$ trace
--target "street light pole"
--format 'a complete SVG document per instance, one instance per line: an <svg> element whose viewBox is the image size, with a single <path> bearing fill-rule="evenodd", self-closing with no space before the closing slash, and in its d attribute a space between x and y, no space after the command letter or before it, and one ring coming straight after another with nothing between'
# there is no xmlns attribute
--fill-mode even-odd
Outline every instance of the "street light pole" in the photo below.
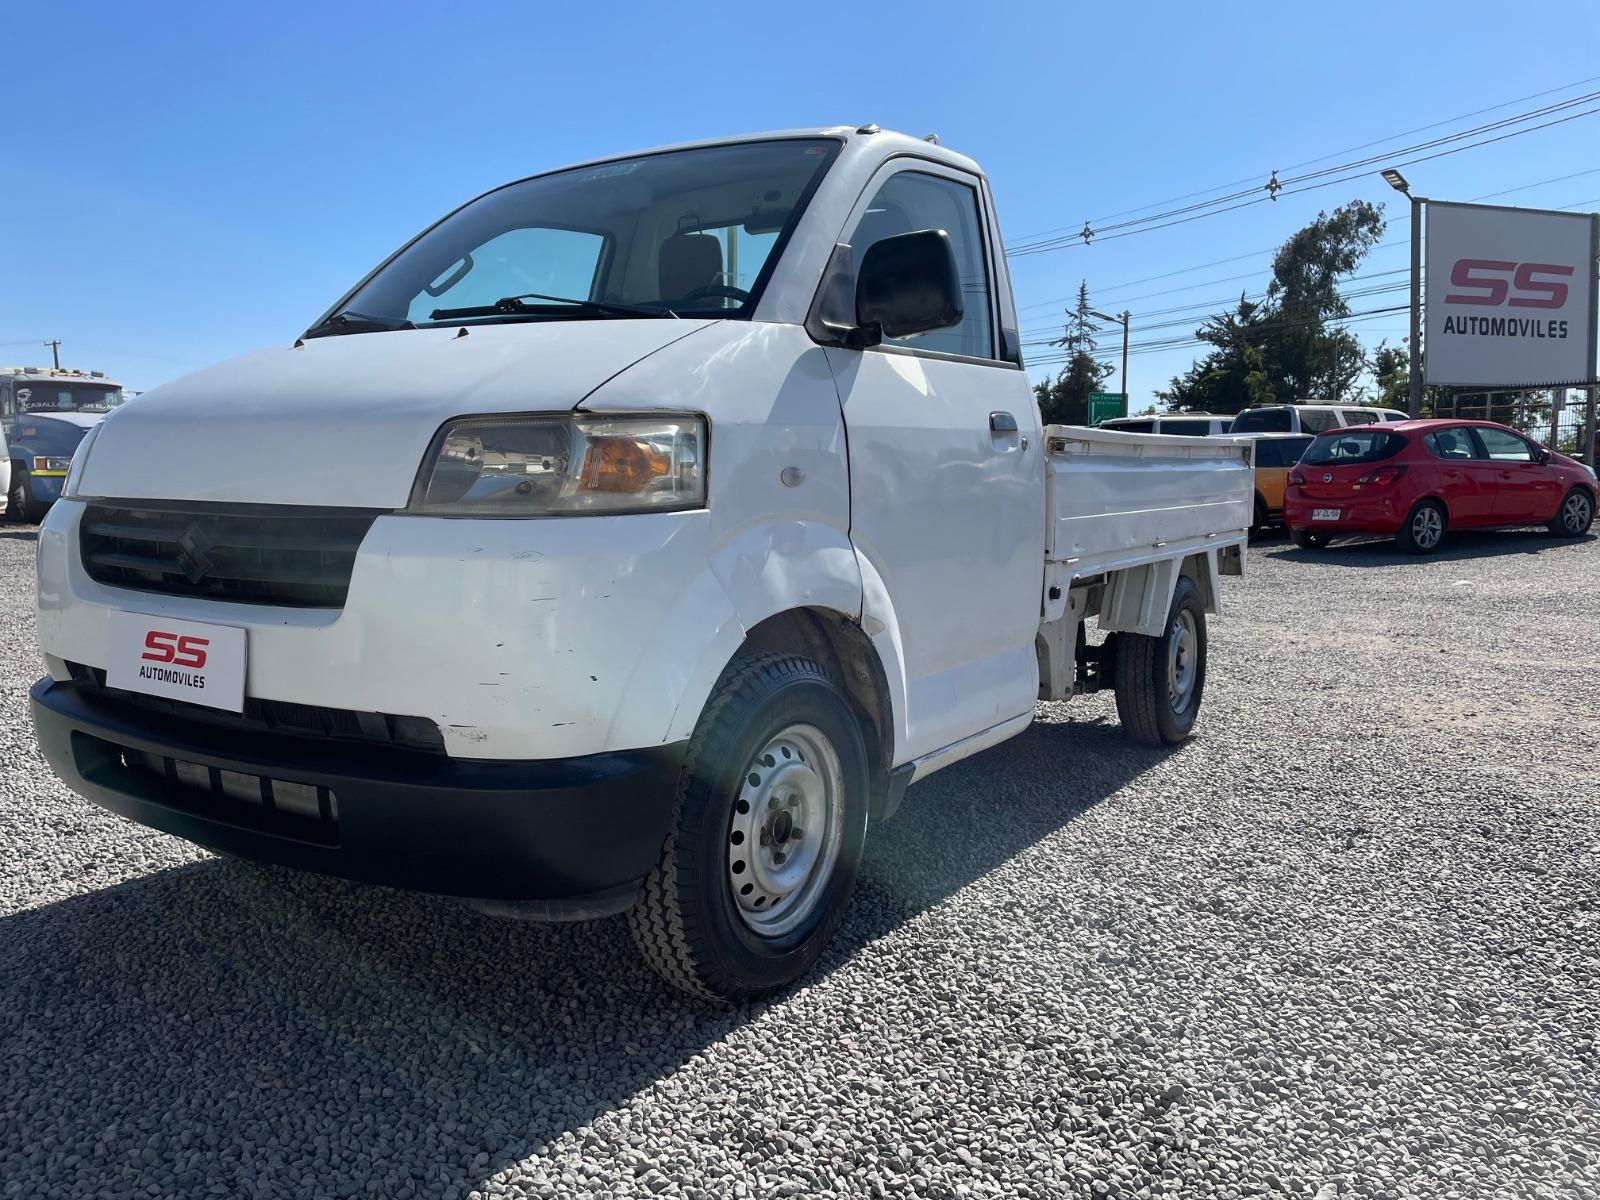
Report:
<svg viewBox="0 0 1600 1200"><path fill-rule="evenodd" d="M1423 386L1421 360L1421 303L1423 198L1411 194L1407 180L1397 169L1389 168L1381 172L1382 177L1393 188L1409 199L1411 211L1410 248L1410 291L1408 399L1409 416L1414 419L1421 416Z"/></svg>
<svg viewBox="0 0 1600 1200"><path fill-rule="evenodd" d="M1129 401L1127 384L1130 312L1126 310L1119 316L1114 316L1090 310L1090 315L1099 319L1121 324L1123 332L1121 368L1121 389L1126 406Z"/></svg>
<svg viewBox="0 0 1600 1200"><path fill-rule="evenodd" d="M1421 303L1422 223L1423 197L1409 196L1411 208L1410 259L1409 374L1409 415L1414 419L1421 417L1423 390L1421 356Z"/></svg>

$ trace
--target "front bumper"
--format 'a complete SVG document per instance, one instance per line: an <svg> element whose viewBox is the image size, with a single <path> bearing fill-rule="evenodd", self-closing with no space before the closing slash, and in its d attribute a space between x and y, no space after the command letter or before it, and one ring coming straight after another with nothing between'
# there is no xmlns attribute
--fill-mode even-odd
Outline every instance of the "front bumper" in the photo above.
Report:
<svg viewBox="0 0 1600 1200"><path fill-rule="evenodd" d="M232 626L247 633L246 696L260 700L427 719L437 725L452 758L519 761L569 759L660 744L687 736L704 694L689 692L709 648L743 635L729 599L708 565L709 514L705 511L525 521L385 516L376 519L358 551L343 608L293 608L133 590L98 582L85 571L79 540L86 504L70 498L55 505L41 529L37 548L39 643L52 677L68 679L68 662L103 669L109 661L112 618L119 611Z"/></svg>
<svg viewBox="0 0 1600 1200"><path fill-rule="evenodd" d="M46 678L32 687L32 712L41 748L54 771L78 793L115 813L223 853L355 880L510 905L525 904L530 915L595 915L628 907L666 840L684 744L564 759L520 762L458 759L420 752L267 733L218 736L214 729L167 715L133 710L70 683ZM240 798L252 779L270 781L253 800Z"/></svg>

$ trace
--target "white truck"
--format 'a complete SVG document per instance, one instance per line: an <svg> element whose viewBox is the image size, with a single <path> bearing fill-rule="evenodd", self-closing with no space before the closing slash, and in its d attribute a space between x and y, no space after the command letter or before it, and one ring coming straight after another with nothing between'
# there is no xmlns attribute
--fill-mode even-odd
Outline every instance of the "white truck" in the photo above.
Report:
<svg viewBox="0 0 1600 1200"><path fill-rule="evenodd" d="M1123 725L1142 742L1176 744L1191 733L1206 681L1206 615L1218 611L1219 576L1241 572L1253 490L1249 442L1042 427L1019 353L1018 325L988 182L973 161L934 144L864 125L696 143L552 171L496 189L449 214L377 267L298 339L158 387L90 431L38 540L39 637L48 674L31 693L37 732L51 767L79 793L114 811L224 853L460 898L504 914L557 919L628 911L638 947L666 979L699 996L747 998L804 974L838 927L874 823L891 815L909 783L1021 732L1037 704L1113 685Z"/></svg>

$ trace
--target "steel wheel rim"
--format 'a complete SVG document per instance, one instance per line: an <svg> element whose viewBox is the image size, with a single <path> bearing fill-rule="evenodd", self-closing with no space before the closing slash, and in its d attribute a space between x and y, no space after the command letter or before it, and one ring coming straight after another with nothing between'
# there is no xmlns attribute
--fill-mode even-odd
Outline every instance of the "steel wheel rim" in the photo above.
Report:
<svg viewBox="0 0 1600 1200"><path fill-rule="evenodd" d="M1563 511L1563 519L1568 530L1575 533L1584 528L1588 518L1588 499L1580 493L1575 493L1567 498Z"/></svg>
<svg viewBox="0 0 1600 1200"><path fill-rule="evenodd" d="M1168 651L1168 675L1169 703L1175 713L1182 713L1188 706L1198 675L1198 634L1195 619L1188 610L1182 610L1177 615Z"/></svg>
<svg viewBox="0 0 1600 1200"><path fill-rule="evenodd" d="M1438 543L1442 534L1442 521L1438 510L1431 505L1418 511L1412 521L1412 536L1417 545L1424 548L1431 548Z"/></svg>
<svg viewBox="0 0 1600 1200"><path fill-rule="evenodd" d="M823 732L809 724L794 724L780 731L747 763L735 799L728 832L726 870L735 907L746 926L761 937L773 938L791 932L816 909L839 857L843 827L843 772L838 755Z"/></svg>

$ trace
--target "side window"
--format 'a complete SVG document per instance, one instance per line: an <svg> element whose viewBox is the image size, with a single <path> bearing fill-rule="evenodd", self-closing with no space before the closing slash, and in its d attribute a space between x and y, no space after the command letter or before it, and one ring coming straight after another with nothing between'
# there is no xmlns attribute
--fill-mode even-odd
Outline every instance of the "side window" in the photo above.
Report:
<svg viewBox="0 0 1600 1200"><path fill-rule="evenodd" d="M1339 427L1337 418L1334 412L1309 408L1299 409L1301 428L1313 432L1323 432Z"/></svg>
<svg viewBox="0 0 1600 1200"><path fill-rule="evenodd" d="M949 236L961 281L965 312L962 321L953 327L902 339L886 339L890 344L980 358L994 358L992 308L977 192L973 187L949 179L913 171L903 171L889 178L870 202L850 241L857 264L871 244L894 235L929 229L943 229Z"/></svg>
<svg viewBox="0 0 1600 1200"><path fill-rule="evenodd" d="M11 386L10 382L0 382L0 419L9 419L14 415L12 411Z"/></svg>
<svg viewBox="0 0 1600 1200"><path fill-rule="evenodd" d="M501 298L535 293L575 300L591 299L605 240L602 235L560 228L526 227L506 231L470 251L470 256L459 260L409 303L407 318L414 321L428 321L433 310L491 305Z"/></svg>
<svg viewBox="0 0 1600 1200"><path fill-rule="evenodd" d="M1534 454L1529 444L1521 438L1507 431L1486 427L1479 427L1472 429L1490 460L1500 461L1531 462Z"/></svg>
<svg viewBox="0 0 1600 1200"><path fill-rule="evenodd" d="M1256 468L1275 468L1283 465L1281 458L1281 442L1273 439L1257 439L1255 445L1254 464Z"/></svg>
<svg viewBox="0 0 1600 1200"><path fill-rule="evenodd" d="M1159 432L1170 435L1191 436L1208 436L1211 431L1211 422L1207 420L1181 420L1175 421L1163 420Z"/></svg>
<svg viewBox="0 0 1600 1200"><path fill-rule="evenodd" d="M1423 439L1424 444L1431 454L1442 459L1469 460L1478 457L1476 448L1466 429L1458 427L1437 430L1427 433Z"/></svg>
<svg viewBox="0 0 1600 1200"><path fill-rule="evenodd" d="M1351 426L1378 423L1379 419L1378 413L1369 409L1352 409L1344 411L1343 416L1346 425Z"/></svg>

